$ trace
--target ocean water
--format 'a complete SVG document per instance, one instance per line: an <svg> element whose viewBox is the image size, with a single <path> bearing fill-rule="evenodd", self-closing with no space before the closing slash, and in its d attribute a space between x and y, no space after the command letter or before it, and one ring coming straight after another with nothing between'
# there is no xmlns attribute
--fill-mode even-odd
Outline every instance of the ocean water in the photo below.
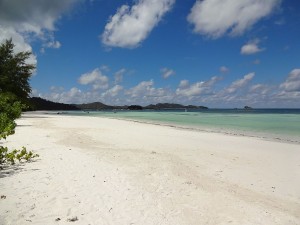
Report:
<svg viewBox="0 0 300 225"><path fill-rule="evenodd" d="M73 115L104 117L123 119L164 125L169 126L174 126L186 129L193 129L211 132L225 133L230 135L251 136L268 139L273 139L286 142L291 142L300 143L300 109L267 109L245 110L223 109L211 109L207 110L165 110L155 111L151 110L135 111L89 111L89 113L85 112L72 112Z"/></svg>

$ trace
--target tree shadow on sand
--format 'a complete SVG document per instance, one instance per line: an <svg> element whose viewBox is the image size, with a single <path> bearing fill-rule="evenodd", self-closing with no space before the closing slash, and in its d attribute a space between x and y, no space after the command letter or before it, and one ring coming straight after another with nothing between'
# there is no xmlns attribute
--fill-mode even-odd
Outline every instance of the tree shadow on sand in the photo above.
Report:
<svg viewBox="0 0 300 225"><path fill-rule="evenodd" d="M29 162L25 162L17 163L13 165L5 164L0 166L0 179L3 178L13 176L13 175L21 172L25 170L29 170L34 171L40 170L41 169L36 169L34 168L30 169L26 168L26 165L29 163L33 163L37 161L39 159L36 159Z"/></svg>
<svg viewBox="0 0 300 225"><path fill-rule="evenodd" d="M28 118L33 119L31 118L36 119L50 118L52 117L47 116L34 116L26 115L22 115L22 117L20 117L25 119Z"/></svg>
<svg viewBox="0 0 300 225"><path fill-rule="evenodd" d="M23 167L26 165L22 164L17 164L15 165L4 165L0 167L0 178L9 177L7 176L12 176L12 175L20 172L25 169Z"/></svg>
<svg viewBox="0 0 300 225"><path fill-rule="evenodd" d="M31 127L33 125L17 125L17 127Z"/></svg>

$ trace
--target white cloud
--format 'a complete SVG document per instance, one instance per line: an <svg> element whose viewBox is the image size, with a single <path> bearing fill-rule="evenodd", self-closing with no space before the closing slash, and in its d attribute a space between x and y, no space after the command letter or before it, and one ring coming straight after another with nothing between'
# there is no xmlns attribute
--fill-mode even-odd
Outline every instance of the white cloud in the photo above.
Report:
<svg viewBox="0 0 300 225"><path fill-rule="evenodd" d="M32 48L30 45L21 34L17 32L12 28L3 27L0 21L0 34L1 32L0 39L0 43L3 43L5 40L12 39L14 44L15 44L14 51L16 52L27 51L32 52ZM32 54L30 58L26 61L26 63L33 64L37 64L37 60L36 55Z"/></svg>
<svg viewBox="0 0 300 225"><path fill-rule="evenodd" d="M176 90L176 94L182 96L190 97L194 96L199 95L205 90L204 82L199 82L195 83L185 88L179 88Z"/></svg>
<svg viewBox="0 0 300 225"><path fill-rule="evenodd" d="M161 70L162 76L165 80L166 79L173 75L175 75L175 71L171 69L167 68L162 68Z"/></svg>
<svg viewBox="0 0 300 225"><path fill-rule="evenodd" d="M101 89L107 89L108 87L108 82L109 80L107 76L103 75L101 71L97 68L91 72L83 74L79 77L78 82L79 83L83 85L92 85L92 86L94 90Z"/></svg>
<svg viewBox="0 0 300 225"><path fill-rule="evenodd" d="M104 32L102 35L102 41L105 45L110 46L116 47L131 48L137 47L142 41L144 41L153 29L160 21L165 13L169 11L172 7L176 0L139 0L131 8L127 5L123 5L118 9L116 14L110 18L109 22L106 24Z"/></svg>
<svg viewBox="0 0 300 225"><path fill-rule="evenodd" d="M276 7L280 5L281 0L197 0L192 8L190 13L187 18L190 23L194 25L194 32L206 35L213 38L218 38L226 34L235 35L242 35L246 30L250 28L261 19L269 15Z"/></svg>
<svg viewBox="0 0 300 225"><path fill-rule="evenodd" d="M182 80L176 90L176 95L180 96L184 96L189 98L193 98L194 96L198 96L203 94L207 95L208 94L212 94L213 91L212 88L216 82L217 82L223 78L215 76L210 79L211 80L205 81L197 82L190 85L188 80Z"/></svg>
<svg viewBox="0 0 300 225"><path fill-rule="evenodd" d="M55 23L58 18L66 11L70 9L74 3L80 2L84 0L52 0L50 3L49 0L27 1L25 5L23 0L10 0L8 1L1 1L0 16L1 25L8 27L13 27L16 31L21 32L31 32L40 35L44 35L44 30L53 31L55 30Z"/></svg>
<svg viewBox="0 0 300 225"><path fill-rule="evenodd" d="M285 82L280 85L280 88L286 92L300 92L300 69L295 69L291 71Z"/></svg>
<svg viewBox="0 0 300 225"><path fill-rule="evenodd" d="M249 92L252 94L266 95L271 89L271 87L267 85L261 84L254 84L256 85L252 85L249 89Z"/></svg>
<svg viewBox="0 0 300 225"><path fill-rule="evenodd" d="M108 72L110 71L110 67L106 65L103 65L99 68L103 71Z"/></svg>
<svg viewBox="0 0 300 225"><path fill-rule="evenodd" d="M225 66L221 66L219 70L221 73L228 73L229 72L229 68L228 68Z"/></svg>
<svg viewBox="0 0 300 225"><path fill-rule="evenodd" d="M76 103L81 101L82 100L87 100L83 98L84 93L79 89L75 87L74 87L67 91L55 90L54 90L48 95L42 96L44 95L39 95L43 98L45 98L55 102L68 103Z"/></svg>
<svg viewBox="0 0 300 225"><path fill-rule="evenodd" d="M114 74L115 83L118 84L116 83L121 83L123 79L124 73L127 71L125 70L127 69L123 68L121 69Z"/></svg>
<svg viewBox="0 0 300 225"><path fill-rule="evenodd" d="M187 88L189 85L189 81L187 80L181 80L179 86L178 87L182 89Z"/></svg>
<svg viewBox="0 0 300 225"><path fill-rule="evenodd" d="M51 41L49 42L45 45L45 46L49 48L53 48L57 49L61 47L61 43L58 41Z"/></svg>
<svg viewBox="0 0 300 225"><path fill-rule="evenodd" d="M148 93L151 93L154 88L153 87L154 83L153 80L149 80L151 81L143 81L139 83L139 84L132 88L127 91L126 94L132 96L130 97L135 97L148 95Z"/></svg>
<svg viewBox="0 0 300 225"><path fill-rule="evenodd" d="M135 104L146 105L166 102L183 104L204 105L211 107L241 107L248 105L255 107L300 107L300 69L295 69L291 71L284 82L278 85L265 83L253 83L255 73L248 73L241 78L235 80L225 88L220 81L223 80L223 76L214 76L205 81L199 81L192 83L187 80L181 80L178 86L175 90L168 87L156 87L153 80L143 81L132 87L126 87L111 83L110 87L107 78L107 86L106 79L100 77L105 77L98 68L93 71L82 75L78 81L83 84L94 87L86 91L81 90L77 87L66 90L62 87L50 87L50 94L41 94L35 89L31 95L42 97L53 101L65 103L85 103L99 101L109 105L124 105ZM94 88L95 84L106 86L107 89Z"/></svg>
<svg viewBox="0 0 300 225"><path fill-rule="evenodd" d="M51 92L63 92L64 91L64 87L51 86L50 88Z"/></svg>
<svg viewBox="0 0 300 225"><path fill-rule="evenodd" d="M233 94L234 93L240 89L243 88L254 78L255 74L256 73L250 73L246 75L241 79L234 81L229 87L225 89L225 93Z"/></svg>
<svg viewBox="0 0 300 225"><path fill-rule="evenodd" d="M253 40L249 42L243 46L242 46L241 50L241 54L244 55L249 55L257 53L265 50L264 48L260 48L258 45L260 41L259 39L254 39L256 40Z"/></svg>
<svg viewBox="0 0 300 225"><path fill-rule="evenodd" d="M115 85L115 86L111 88L101 95L104 97L116 97L123 89L123 87L119 85Z"/></svg>
<svg viewBox="0 0 300 225"><path fill-rule="evenodd" d="M127 102L131 104L139 104L143 105L161 102L170 101L174 98L174 93L173 93L169 90L165 88L156 88L155 89L153 80L149 80L151 81L143 81L134 87L130 88L129 90L125 91L126 96L129 96L124 100Z"/></svg>
<svg viewBox="0 0 300 225"><path fill-rule="evenodd" d="M53 31L55 31L55 23L61 16L65 12L71 9L72 5L85 0L52 0L26 1L26 3L22 0L2 0L0 4L0 34L1 32L0 40L0 44L6 39L12 38L14 44L16 45L15 50L16 52L25 51L32 51L31 42L32 37L36 38L37 37L50 47L55 47L56 48L60 47L60 43L53 40ZM36 64L37 60L35 54L30 58L28 63Z"/></svg>
<svg viewBox="0 0 300 225"><path fill-rule="evenodd" d="M49 48L58 49L61 47L61 43L59 41L55 41L53 37L51 39L53 40L50 40L46 43L43 44L42 46L43 46L40 50L41 53L45 53L45 48Z"/></svg>

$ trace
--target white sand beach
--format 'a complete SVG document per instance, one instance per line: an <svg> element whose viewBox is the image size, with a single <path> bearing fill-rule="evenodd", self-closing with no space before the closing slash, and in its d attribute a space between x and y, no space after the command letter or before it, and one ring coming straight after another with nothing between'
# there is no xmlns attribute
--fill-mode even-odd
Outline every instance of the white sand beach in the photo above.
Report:
<svg viewBox="0 0 300 225"><path fill-rule="evenodd" d="M104 118L57 115L40 112L25 113L17 122L16 134L3 141L3 145L13 148L25 147L39 154L39 158L31 162L4 169L0 173L0 196L6 196L0 199L0 225L48 225L53 224L104 225L108 224L115 225L194 225L198 224L219 225L229 224L234 225L287 225L300 224L300 145L270 141L249 137L243 137L181 129L170 127Z"/></svg>

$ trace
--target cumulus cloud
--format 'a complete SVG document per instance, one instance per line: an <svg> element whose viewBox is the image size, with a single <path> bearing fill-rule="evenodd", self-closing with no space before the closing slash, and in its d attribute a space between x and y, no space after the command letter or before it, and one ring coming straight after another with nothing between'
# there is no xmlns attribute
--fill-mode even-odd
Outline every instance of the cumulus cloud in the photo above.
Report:
<svg viewBox="0 0 300 225"><path fill-rule="evenodd" d="M75 87L74 87L67 91L59 90L52 90L52 92L48 95L44 95L46 96L40 95L40 96L44 98L49 99L55 102L68 103L77 103L81 101L82 99L84 102L83 96L85 93L83 92L79 89Z"/></svg>
<svg viewBox="0 0 300 225"><path fill-rule="evenodd" d="M242 78L237 80L233 81L229 86L215 92L211 95L207 96L204 100L204 102L208 102L209 103L214 102L214 104L219 104L223 106L229 106L227 105L236 106L248 104L252 105L253 104L257 104L261 101L265 101L266 97L261 95L264 91L266 92L268 91L266 86L260 84L249 86L250 83L253 79L255 75L254 73L249 73Z"/></svg>
<svg viewBox="0 0 300 225"><path fill-rule="evenodd" d="M240 89L243 88L254 78L255 74L256 73L250 73L246 75L241 79L234 81L229 87L225 89L225 93L229 93L230 94L234 93Z"/></svg>
<svg viewBox="0 0 300 225"><path fill-rule="evenodd" d="M23 51L32 51L31 44L30 42L33 36L35 38L37 37L45 43L45 47L57 48L61 46L58 41L54 41L53 32L55 29L55 22L60 18L62 14L70 9L76 3L84 1L85 0L56 0L48 1L50 0L28 1L24 2L24 0L1 0L0 3L0 43L7 39L11 38L16 46L15 50L16 52ZM37 63L36 56L32 56L29 63Z"/></svg>
<svg viewBox="0 0 300 225"><path fill-rule="evenodd" d="M41 53L45 53L45 48L59 49L61 47L61 43L59 41L51 40L52 41L48 41L48 42L43 44L43 46L40 51Z"/></svg>
<svg viewBox="0 0 300 225"><path fill-rule="evenodd" d="M79 77L78 82L79 84L86 85L92 85L92 86L94 90L103 89L107 89L109 85L108 83L109 81L108 77L102 74L102 72L97 68L91 72L83 74Z"/></svg>
<svg viewBox="0 0 300 225"><path fill-rule="evenodd" d="M126 96L130 97L125 100L125 101L136 104L140 104L144 105L149 104L160 102L171 101L174 97L173 93L169 90L166 88L155 88L154 86L154 82L155 81L152 80L148 81L143 81L134 87L130 88L129 90L125 91Z"/></svg>
<svg viewBox="0 0 300 225"><path fill-rule="evenodd" d="M266 84L260 83L256 84L252 84L255 74L251 73L247 74L241 78L234 81L227 87L224 88L218 84L224 78L221 76L215 76L205 81L200 81L192 83L187 80L181 80L176 90L163 87L155 87L153 80L143 81L132 87L124 87L118 84L114 84L107 89L91 89L83 91L76 87L66 90L61 87L50 87L51 94L42 94L35 90L33 91L33 95L45 98L53 101L67 103L83 103L99 101L106 104L115 105L137 104L144 105L166 102L171 102L184 104L205 105L212 107L239 107L247 104L256 107L300 107L299 99L300 97L300 69L293 69L282 84ZM97 73L90 72L88 76L82 76L81 82L92 86L98 79Z"/></svg>
<svg viewBox="0 0 300 225"><path fill-rule="evenodd" d="M258 45L260 41L259 39L254 39L256 40L253 40L249 42L243 46L242 46L241 50L241 54L244 55L248 55L255 54L257 53L265 50L264 48L260 48Z"/></svg>
<svg viewBox="0 0 300 225"><path fill-rule="evenodd" d="M292 70L285 81L285 82L280 85L280 88L286 92L300 92L300 69L295 69L293 70Z"/></svg>
<svg viewBox="0 0 300 225"><path fill-rule="evenodd" d="M161 71L162 77L165 79L169 78L170 76L175 75L175 71L171 69L167 68L162 68Z"/></svg>
<svg viewBox="0 0 300 225"><path fill-rule="evenodd" d="M229 72L229 68L228 68L225 66L221 66L219 70L221 73L228 73Z"/></svg>
<svg viewBox="0 0 300 225"><path fill-rule="evenodd" d="M187 88L189 85L189 81L187 80L181 80L178 87L181 89Z"/></svg>
<svg viewBox="0 0 300 225"><path fill-rule="evenodd" d="M55 24L56 20L60 17L62 13L69 9L75 3L83 0L54 0L50 1L48 0L30 1L26 1L25 5L23 0L10 0L8 1L1 1L0 16L1 25L8 27L14 27L14 29L20 32L31 32L42 35L45 32L42 30L55 31Z"/></svg>
<svg viewBox="0 0 300 225"><path fill-rule="evenodd" d="M252 94L266 95L271 89L271 87L267 85L261 84L254 84L256 85L252 85L249 89L249 92Z"/></svg>
<svg viewBox="0 0 300 225"><path fill-rule="evenodd" d="M132 96L130 97L135 97L148 95L153 92L154 88L153 86L154 84L153 80L149 80L151 81L143 81L139 83L139 84L132 88L127 91L126 94Z"/></svg>
<svg viewBox="0 0 300 225"><path fill-rule="evenodd" d="M16 52L27 51L32 52L32 48L31 46L27 41L22 34L18 33L14 28L10 27L5 27L1 25L1 19L0 22L0 43L3 43L5 40L12 39L14 44L15 44L14 51ZM31 64L36 64L37 62L37 60L36 55L32 54L30 58L25 62Z"/></svg>
<svg viewBox="0 0 300 225"><path fill-rule="evenodd" d="M267 16L273 12L275 8L279 6L282 0L266 0L268 1L259 0L197 0L192 8L190 13L187 18L190 23L194 25L194 32L206 35L213 38L218 38L226 34L233 35L242 35L246 30L250 28L256 23L263 18Z"/></svg>
<svg viewBox="0 0 300 225"><path fill-rule="evenodd" d="M122 82L124 74L126 71L126 70L127 69L123 68L121 69L114 74L115 83L117 84L118 83Z"/></svg>
<svg viewBox="0 0 300 225"><path fill-rule="evenodd" d="M102 94L103 97L116 97L123 89L123 87L119 85L115 85L115 86L111 88Z"/></svg>
<svg viewBox="0 0 300 225"><path fill-rule="evenodd" d="M204 94L211 94L212 92L212 88L215 83L222 79L223 78L215 76L210 79L211 80L198 82L191 84L188 83L190 82L186 80L182 80L176 90L176 95L180 96L184 96L190 98Z"/></svg>
<svg viewBox="0 0 300 225"><path fill-rule="evenodd" d="M183 88L179 88L176 90L176 94L178 95L185 96L189 97L199 95L205 90L205 86L204 84L206 83L202 82L199 82L195 83L187 87Z"/></svg>
<svg viewBox="0 0 300 225"><path fill-rule="evenodd" d="M175 0L139 0L131 8L127 5L123 5L118 9L116 14L111 17L105 27L105 29L102 35L102 41L105 45L114 47L133 48L138 46L141 42L145 40L153 29L160 21L165 13L169 12L175 2Z"/></svg>
<svg viewBox="0 0 300 225"><path fill-rule="evenodd" d="M45 45L45 46L49 48L53 48L57 49L61 47L61 43L58 41L51 41L49 42Z"/></svg>

